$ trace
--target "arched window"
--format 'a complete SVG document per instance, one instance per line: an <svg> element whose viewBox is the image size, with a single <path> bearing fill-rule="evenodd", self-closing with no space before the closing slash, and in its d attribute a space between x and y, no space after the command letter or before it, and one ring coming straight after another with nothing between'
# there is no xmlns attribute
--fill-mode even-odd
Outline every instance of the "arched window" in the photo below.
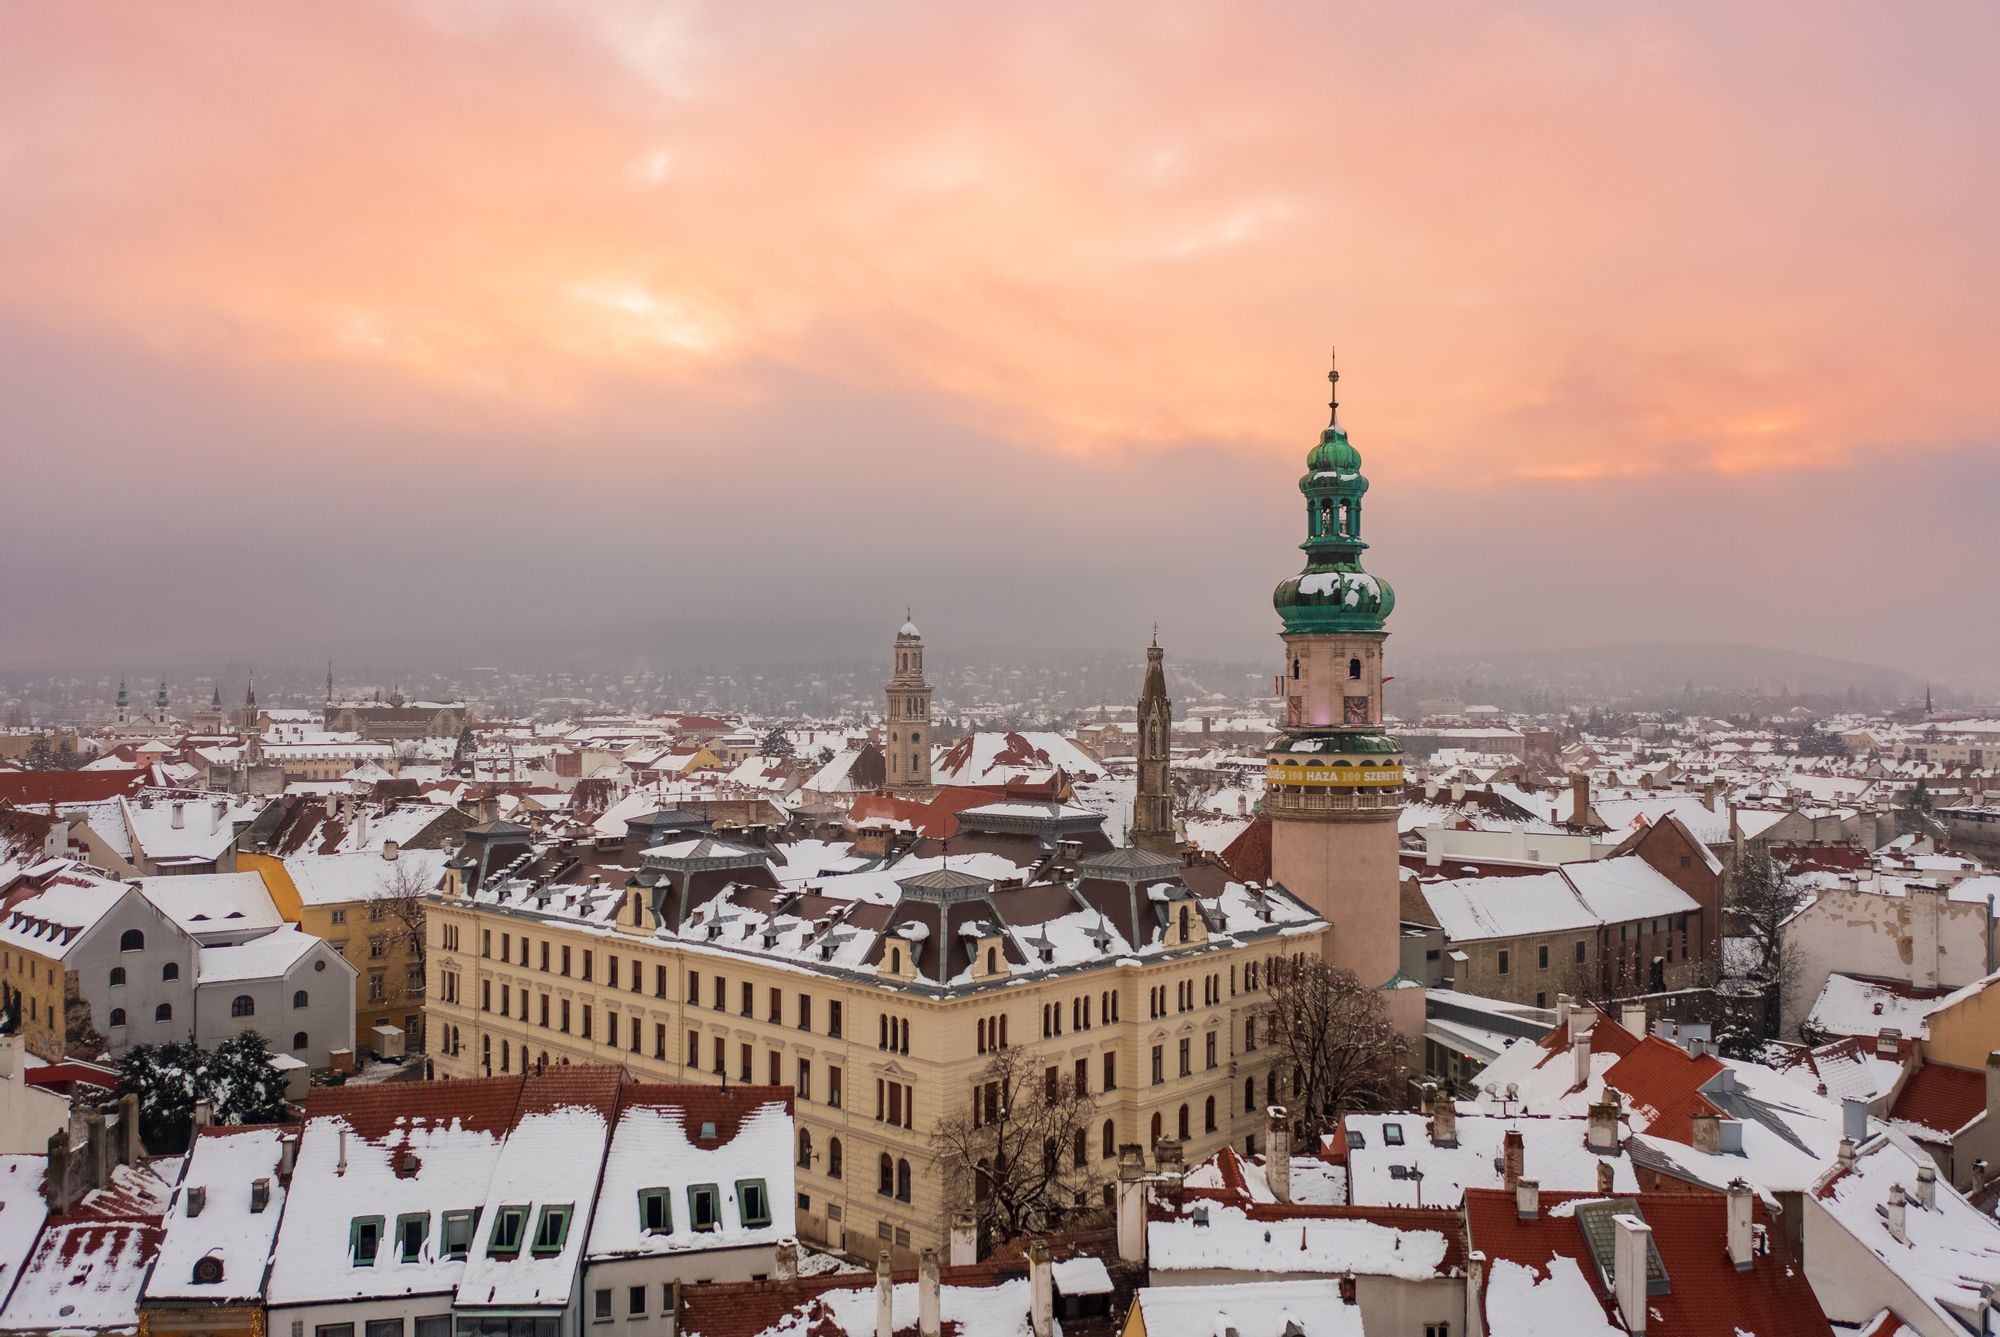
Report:
<svg viewBox="0 0 2000 1337"><path fill-rule="evenodd" d="M1217 1127L1216 1108L1215 1099L1212 1095L1206 1098L1204 1121L1204 1132L1214 1133Z"/></svg>
<svg viewBox="0 0 2000 1337"><path fill-rule="evenodd" d="M293 1034L291 1047L293 1051L305 1051L308 1047L308 1036L306 1032L300 1031Z"/></svg>
<svg viewBox="0 0 2000 1337"><path fill-rule="evenodd" d="M1115 1121L1107 1118L1103 1124L1101 1153L1104 1158L1111 1158L1117 1154Z"/></svg>
<svg viewBox="0 0 2000 1337"><path fill-rule="evenodd" d="M1080 1170L1085 1168L1087 1164L1087 1135L1085 1129L1079 1128L1073 1133L1072 1146L1072 1156L1073 1168Z"/></svg>
<svg viewBox="0 0 2000 1337"><path fill-rule="evenodd" d="M1190 1113L1189 1106L1184 1103L1179 1107L1177 1125L1179 1138L1186 1141L1190 1136Z"/></svg>
<svg viewBox="0 0 2000 1337"><path fill-rule="evenodd" d="M890 968L892 973L900 973L902 968L900 948L892 948L891 953Z"/></svg>
<svg viewBox="0 0 2000 1337"><path fill-rule="evenodd" d="M110 1012L110 1025L114 1027L121 1027L127 1025L127 1017L126 1010L122 1008L113 1008Z"/></svg>
<svg viewBox="0 0 2000 1337"><path fill-rule="evenodd" d="M236 995L231 1004L231 1017L238 1018L252 1016L255 1012L254 997L247 995Z"/></svg>
<svg viewBox="0 0 2000 1337"><path fill-rule="evenodd" d="M912 1168L908 1159L899 1159L896 1163L896 1184L895 1195L898 1201L908 1204L912 1199Z"/></svg>
<svg viewBox="0 0 2000 1337"><path fill-rule="evenodd" d="M1274 1105L1278 1103L1277 1088L1277 1074L1275 1068L1266 1074L1266 1105Z"/></svg>
<svg viewBox="0 0 2000 1337"><path fill-rule="evenodd" d="M120 987L126 985L126 970L122 967L113 967L109 973L109 987Z"/></svg>
<svg viewBox="0 0 2000 1337"><path fill-rule="evenodd" d="M145 946L145 938L143 932L137 929L128 929L121 934L119 951L142 951Z"/></svg>
<svg viewBox="0 0 2000 1337"><path fill-rule="evenodd" d="M161 1003L155 1008L155 1022L171 1021L173 1017L172 1005L168 1003Z"/></svg>
<svg viewBox="0 0 2000 1337"><path fill-rule="evenodd" d="M1302 661L1300 657L1295 657L1292 662L1291 669L1291 676L1295 681L1301 677L1302 665Z"/></svg>
<svg viewBox="0 0 2000 1337"><path fill-rule="evenodd" d="M1179 909L1179 933L1182 940L1186 941L1190 935L1190 908L1183 904Z"/></svg>
<svg viewBox="0 0 2000 1337"><path fill-rule="evenodd" d="M1245 1083L1243 1101L1243 1113L1248 1114L1252 1112L1256 1106L1255 1091L1255 1077L1245 1077Z"/></svg>
<svg viewBox="0 0 2000 1337"><path fill-rule="evenodd" d="M174 981L178 980L180 973L178 962L169 961L161 967L161 981Z"/></svg>
<svg viewBox="0 0 2000 1337"><path fill-rule="evenodd" d="M1352 512L1351 502L1344 498L1339 505L1339 533L1343 536L1349 535L1351 526Z"/></svg>
<svg viewBox="0 0 2000 1337"><path fill-rule="evenodd" d="M308 1006L308 993L304 990L299 990L294 992L292 999L292 1008L297 1009L302 1009Z"/></svg>
<svg viewBox="0 0 2000 1337"><path fill-rule="evenodd" d="M837 1180L843 1178L843 1152L841 1140L837 1137L830 1139L827 1154L827 1173L830 1178Z"/></svg>
<svg viewBox="0 0 2000 1337"><path fill-rule="evenodd" d="M511 1054L511 1042L503 1038L500 1049L500 1072L505 1073L510 1070Z"/></svg>
<svg viewBox="0 0 2000 1337"><path fill-rule="evenodd" d="M1156 1145L1162 1138L1164 1129L1162 1116L1159 1112L1155 1112L1152 1117L1151 1124L1151 1140Z"/></svg>
<svg viewBox="0 0 2000 1337"><path fill-rule="evenodd" d="M1361 661L1357 658L1351 658L1349 662L1348 671L1348 677L1352 680L1358 680L1361 676Z"/></svg>
<svg viewBox="0 0 2000 1337"><path fill-rule="evenodd" d="M878 1194L882 1196L892 1196L895 1188L895 1166L893 1158L886 1152L880 1155L878 1165Z"/></svg>
<svg viewBox="0 0 2000 1337"><path fill-rule="evenodd" d="M986 972L990 974L997 973L997 948L988 947L986 954Z"/></svg>
<svg viewBox="0 0 2000 1337"><path fill-rule="evenodd" d="M798 1131L797 1144L797 1164L799 1168L809 1168L812 1160L812 1153L811 1136L809 1130L802 1128Z"/></svg>

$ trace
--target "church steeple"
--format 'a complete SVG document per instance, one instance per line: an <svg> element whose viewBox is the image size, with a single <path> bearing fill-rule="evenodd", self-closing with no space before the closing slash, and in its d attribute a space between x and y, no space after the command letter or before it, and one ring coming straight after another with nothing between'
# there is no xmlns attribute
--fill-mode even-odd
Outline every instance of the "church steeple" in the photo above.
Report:
<svg viewBox="0 0 2000 1337"><path fill-rule="evenodd" d="M924 678L922 635L906 609L906 618L894 640L895 671L885 687L886 718L883 739L886 785L891 792L926 790L931 786L931 712L932 690Z"/></svg>
<svg viewBox="0 0 2000 1337"><path fill-rule="evenodd" d="M121 725L128 724L130 719L129 712L129 695L125 676L121 673L115 701L116 711L116 722Z"/></svg>
<svg viewBox="0 0 2000 1337"><path fill-rule="evenodd" d="M1163 856L1176 857L1178 850L1173 814L1171 778L1172 703L1168 697L1163 664L1164 652L1157 642L1157 626L1147 652L1147 662L1136 714L1137 788L1130 836L1134 846Z"/></svg>
<svg viewBox="0 0 2000 1337"><path fill-rule="evenodd" d="M156 714L163 717L169 707L169 699L167 686L163 673L159 679L154 703Z"/></svg>

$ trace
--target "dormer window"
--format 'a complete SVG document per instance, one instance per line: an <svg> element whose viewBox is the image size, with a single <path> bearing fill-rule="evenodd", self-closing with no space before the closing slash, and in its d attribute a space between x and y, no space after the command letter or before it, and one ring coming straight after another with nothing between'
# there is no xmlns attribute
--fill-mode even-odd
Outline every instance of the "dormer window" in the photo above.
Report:
<svg viewBox="0 0 2000 1337"><path fill-rule="evenodd" d="M425 1212L399 1216L397 1223L397 1233L400 1261L407 1263L420 1261L428 1234L428 1216Z"/></svg>
<svg viewBox="0 0 2000 1337"><path fill-rule="evenodd" d="M716 1231L720 1224L720 1198L718 1186L714 1184L690 1185L688 1191L692 1229L699 1234Z"/></svg>
<svg viewBox="0 0 2000 1337"><path fill-rule="evenodd" d="M525 1206L503 1206L498 1211L489 1240L488 1253L497 1256L512 1256L518 1254L526 1228L529 1209Z"/></svg>
<svg viewBox="0 0 2000 1337"><path fill-rule="evenodd" d="M442 1247L444 1257L451 1260L463 1260L468 1256L477 1214L475 1210L454 1210L443 1213L442 1232Z"/></svg>
<svg viewBox="0 0 2000 1337"><path fill-rule="evenodd" d="M737 1181L738 1204L742 1223L746 1228L757 1228L769 1226L771 1222L770 1200L765 1181L761 1179Z"/></svg>
<svg viewBox="0 0 2000 1337"><path fill-rule="evenodd" d="M372 1267L376 1261L384 1227L384 1218L376 1216L354 1218L350 1227L350 1255L352 1265L356 1267Z"/></svg>
<svg viewBox="0 0 2000 1337"><path fill-rule="evenodd" d="M541 1210L531 1250L537 1256L554 1255L564 1248L573 1208L569 1205L544 1205Z"/></svg>
<svg viewBox="0 0 2000 1337"><path fill-rule="evenodd" d="M639 1212L642 1231L648 1234L670 1234L672 1230L671 1199L670 1190L663 1188L648 1188L639 1191Z"/></svg>

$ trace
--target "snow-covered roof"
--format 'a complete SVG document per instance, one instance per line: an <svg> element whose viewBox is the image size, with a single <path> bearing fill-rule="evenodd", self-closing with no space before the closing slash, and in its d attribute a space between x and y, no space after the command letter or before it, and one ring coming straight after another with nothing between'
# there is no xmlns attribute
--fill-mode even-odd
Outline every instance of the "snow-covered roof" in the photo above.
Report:
<svg viewBox="0 0 2000 1337"><path fill-rule="evenodd" d="M1353 1273L1418 1281L1443 1276L1450 1244L1443 1229L1415 1229L1381 1223L1362 1216L1292 1216L1281 1224L1254 1217L1245 1208L1219 1202L1205 1204L1171 1219L1148 1222L1148 1262L1155 1277L1176 1272L1225 1270L1246 1273ZM1282 1250L1272 1249L1273 1237L1281 1231L1286 1243Z"/></svg>
<svg viewBox="0 0 2000 1337"><path fill-rule="evenodd" d="M1698 911L1698 903L1642 858L1630 855L1616 858L1571 862L1544 873L1505 877L1471 878L1424 884L1419 891L1449 940L1460 942L1589 929L1602 925Z"/></svg>
<svg viewBox="0 0 2000 1337"><path fill-rule="evenodd" d="M0 1316L0 1327L9 1333L134 1331L137 1327L141 1286L160 1243L161 1228L154 1218L134 1219L71 1219L48 1226L23 1268Z"/></svg>
<svg viewBox="0 0 2000 1337"><path fill-rule="evenodd" d="M291 1129L260 1127L206 1127L195 1140L164 1219L164 1238L145 1290L145 1298L221 1302L260 1302L266 1271L284 1213L285 1188L279 1174L281 1145ZM221 1277L212 1283L197 1279L197 1264L206 1257L221 1264ZM193 1190L198 1190L201 1202L195 1211Z"/></svg>
<svg viewBox="0 0 2000 1337"><path fill-rule="evenodd" d="M1927 1017L1943 1000L1943 991L1920 989L1896 982L1835 973L1829 975L1805 1023L1805 1029L1825 1037L1862 1036L1874 1038L1884 1029L1894 1029L1904 1038L1928 1035Z"/></svg>
<svg viewBox="0 0 2000 1337"><path fill-rule="evenodd" d="M427 893L440 883L449 854L442 850L403 850L391 861L378 852L361 851L333 854L294 854L283 861L303 905L322 906L370 900L393 892L399 880L408 879Z"/></svg>
<svg viewBox="0 0 2000 1337"><path fill-rule="evenodd" d="M43 1188L48 1159L42 1154L0 1154L0 1299L4 1297L16 1281L41 1229L46 1213Z"/></svg>
<svg viewBox="0 0 2000 1337"><path fill-rule="evenodd" d="M141 879L139 885L147 900L198 940L253 935L274 930L284 922L260 875L252 872L159 876Z"/></svg>
<svg viewBox="0 0 2000 1337"><path fill-rule="evenodd" d="M344 959L321 939L288 924L276 930L241 944L201 947L199 959L199 980L202 984L281 979L303 958L317 948L324 948L327 958L345 965Z"/></svg>
<svg viewBox="0 0 2000 1337"><path fill-rule="evenodd" d="M1500 1188L1504 1178L1499 1164L1507 1131L1522 1134L1524 1174L1549 1190L1596 1191L1600 1165L1611 1168L1615 1192L1636 1191L1639 1186L1632 1160L1623 1150L1600 1152L1588 1147L1588 1119L1572 1117L1507 1117L1463 1112L1456 1119L1457 1146L1439 1147L1433 1140L1431 1119L1419 1113L1347 1114L1340 1125L1349 1135L1343 1153L1348 1172L1349 1200L1357 1205L1456 1207L1468 1187Z"/></svg>
<svg viewBox="0 0 2000 1337"><path fill-rule="evenodd" d="M1216 1337L1229 1332L1251 1337L1363 1337L1362 1307L1342 1300L1338 1278L1296 1280L1239 1282L1223 1285L1174 1285L1145 1287L1133 1297L1148 1337Z"/></svg>
<svg viewBox="0 0 2000 1337"><path fill-rule="evenodd" d="M781 1088L738 1087L726 1091L686 1086L627 1087L605 1160L600 1198L589 1230L589 1259L670 1254L706 1250L771 1246L795 1234L794 1127L788 1093ZM697 1231L691 1218L689 1187L698 1183L716 1186L718 1218L714 1229ZM640 1194L653 1188L667 1190L669 1230L648 1232L641 1214ZM752 1181L763 1184L766 1217L761 1224L745 1218L741 1186Z"/></svg>

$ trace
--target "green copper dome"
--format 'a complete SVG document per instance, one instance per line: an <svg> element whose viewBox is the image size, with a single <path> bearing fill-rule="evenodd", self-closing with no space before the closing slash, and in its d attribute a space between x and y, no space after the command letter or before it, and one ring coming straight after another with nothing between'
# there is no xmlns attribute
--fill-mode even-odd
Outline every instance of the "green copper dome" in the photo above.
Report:
<svg viewBox="0 0 2000 1337"><path fill-rule="evenodd" d="M1306 501L1307 538L1300 546L1309 557L1304 571L1278 585L1273 600L1287 634L1379 630L1394 607L1395 595L1389 583L1363 570L1360 556L1367 546L1361 536L1363 500L1370 484L1361 471L1361 458L1338 419L1337 394L1330 403L1331 419L1307 457L1307 470L1297 485ZM1337 392L1338 369L1328 375Z"/></svg>

